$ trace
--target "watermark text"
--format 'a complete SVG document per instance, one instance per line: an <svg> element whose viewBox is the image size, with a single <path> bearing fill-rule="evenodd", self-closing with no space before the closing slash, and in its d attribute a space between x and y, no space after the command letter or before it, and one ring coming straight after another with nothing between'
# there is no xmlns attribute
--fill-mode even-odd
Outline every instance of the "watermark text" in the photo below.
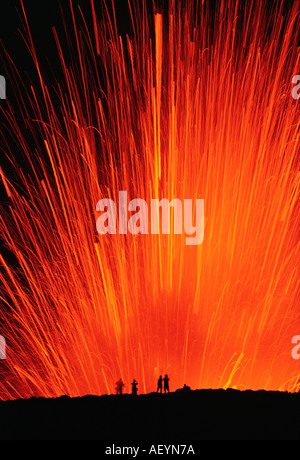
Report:
<svg viewBox="0 0 300 460"><path fill-rule="evenodd" d="M6 358L6 341L4 337L2 336L0 336L0 360L5 360Z"/></svg>
<svg viewBox="0 0 300 460"><path fill-rule="evenodd" d="M4 76L0 75L0 99L6 99L6 81Z"/></svg>
<svg viewBox="0 0 300 460"><path fill-rule="evenodd" d="M292 342L295 346L292 350L292 358L295 360L299 360L300 358L300 335L297 335L293 337Z"/></svg>
<svg viewBox="0 0 300 460"><path fill-rule="evenodd" d="M152 199L149 207L144 199L137 199L131 200L128 204L128 193L125 191L119 191L119 208L117 211L117 204L111 199L102 199L97 203L96 210L100 214L97 220L97 231L99 235L114 234L127 235L128 232L133 235L147 235L150 233L153 235L163 234L164 235L170 235L172 229L175 235L182 235L184 230L186 236L185 240L186 246L193 246L202 244L204 239L204 199L184 199L183 202L179 199L174 199L170 201L167 199Z"/></svg>
<svg viewBox="0 0 300 460"><path fill-rule="evenodd" d="M295 85L292 90L292 95L293 99L297 100L300 99L300 75L295 75L292 79L292 84Z"/></svg>

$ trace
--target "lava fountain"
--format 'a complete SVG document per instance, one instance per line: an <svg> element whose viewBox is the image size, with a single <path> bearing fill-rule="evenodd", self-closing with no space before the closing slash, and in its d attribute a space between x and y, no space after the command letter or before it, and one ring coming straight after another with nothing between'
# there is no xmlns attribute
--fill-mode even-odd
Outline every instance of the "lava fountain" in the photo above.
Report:
<svg viewBox="0 0 300 460"><path fill-rule="evenodd" d="M140 392L154 391L158 375L168 372L172 391L185 383L195 388L226 388L298 391L300 374L298 362L291 358L292 338L299 333L299 115L300 103L291 97L291 80L299 71L299 2L288 8L285 2L260 2L218 1L214 9L210 1L189 2L169 1L165 9L156 4L151 12L145 2L129 1L130 34L119 34L116 8L90 1L91 25L73 1L69 5L73 38L65 48L57 30L53 29L63 79L57 82L44 74L22 3L23 37L33 58L32 70L39 82L27 87L7 54L17 104L9 101L1 109L6 121L1 128L3 165L0 171L6 197L1 210L0 233L7 251L1 257L1 334L7 340L6 359L0 363L0 398L5 399L111 393L120 375L129 389L131 379L137 378ZM127 191L128 199L205 199L205 235L202 245L186 246L185 235L172 234L100 235L96 232L97 202L106 197L118 203L119 191ZM21 123L15 113L23 113Z"/></svg>

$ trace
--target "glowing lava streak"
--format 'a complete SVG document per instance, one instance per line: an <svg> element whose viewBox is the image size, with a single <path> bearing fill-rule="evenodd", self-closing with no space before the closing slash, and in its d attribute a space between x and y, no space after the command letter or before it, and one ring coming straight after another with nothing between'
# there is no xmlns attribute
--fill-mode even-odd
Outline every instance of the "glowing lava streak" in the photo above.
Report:
<svg viewBox="0 0 300 460"><path fill-rule="evenodd" d="M64 79L54 87L47 84L37 57L24 10L28 46L32 54L40 84L25 91L23 85L14 85L27 129L15 117L16 107L7 107L5 138L13 136L14 142L4 142L2 148L15 169L16 182L1 170L1 175L8 197L0 219L0 232L8 248L19 263L13 267L2 257L2 333L7 342L7 360L1 363L0 396L5 399L18 397L97 394L114 391L114 383L121 375L129 388L130 379L137 378L141 392L155 390L157 375L167 372L171 379L171 391L185 383L193 387L229 387L296 391L299 387L299 364L291 358L291 338L300 332L298 287L299 269L299 103L291 97L291 80L299 71L299 3L286 11L282 5L268 10L268 2L221 1L213 14L207 2L170 2L168 13L155 12L154 16L131 2L128 10L132 19L131 36L119 37L115 19L104 7L101 22L92 0L93 28L89 29L70 2L76 40L70 40L72 65L67 66L59 39L55 33ZM184 235L97 235L95 209L99 199L110 197L117 203L119 190L128 191L128 198L205 199L205 237L202 246L186 247ZM21 150L26 168L20 168L17 160Z"/></svg>

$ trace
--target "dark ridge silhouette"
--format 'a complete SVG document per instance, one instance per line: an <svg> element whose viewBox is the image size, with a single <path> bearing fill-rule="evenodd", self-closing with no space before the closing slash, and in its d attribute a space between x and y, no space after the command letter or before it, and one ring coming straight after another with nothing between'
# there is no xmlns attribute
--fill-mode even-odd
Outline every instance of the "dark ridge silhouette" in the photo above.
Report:
<svg viewBox="0 0 300 460"><path fill-rule="evenodd" d="M0 401L0 440L88 440L123 441L132 439L144 441L175 440L181 441L202 440L300 440L300 394L261 391L211 390L200 390L192 391L187 387L173 393L140 395L123 394L122 396L89 396L78 398L63 397L56 399L35 398L6 402Z"/></svg>

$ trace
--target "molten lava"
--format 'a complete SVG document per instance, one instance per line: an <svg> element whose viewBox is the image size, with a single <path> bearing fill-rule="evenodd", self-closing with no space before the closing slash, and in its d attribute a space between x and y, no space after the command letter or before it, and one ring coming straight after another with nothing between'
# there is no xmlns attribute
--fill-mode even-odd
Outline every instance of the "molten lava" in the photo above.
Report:
<svg viewBox="0 0 300 460"><path fill-rule="evenodd" d="M155 391L158 375L169 373L171 391L186 384L194 388L233 388L298 391L300 383L299 361L292 360L292 338L300 332L299 291L299 125L300 102L291 97L291 80L299 71L299 4L285 9L283 1L268 11L268 2L220 0L214 12L208 2L170 2L167 11L147 11L146 2L129 2L131 34L119 37L116 15L104 7L101 15L91 0L92 28L69 2L76 39L71 50L63 49L58 34L54 31L64 81L48 82L41 68L24 7L26 38L40 84L24 90L18 100L25 120L22 125L15 117L16 108L8 101L1 135L14 137L14 143L3 143L1 148L15 170L13 179L2 166L0 172L7 196L0 218L0 235L16 262L2 256L0 333L7 340L6 359L0 363L0 399L11 399L20 397L98 394L114 392L114 384L121 376L128 392L133 378L138 379L140 392ZM186 246L184 234L98 235L96 204L105 197L118 202L119 191L127 191L129 201L137 197L149 203L154 199L205 199L205 236L201 246ZM18 158L20 150L23 154L21 168ZM16 96L22 87L15 85ZM32 150L30 139L36 143Z"/></svg>

